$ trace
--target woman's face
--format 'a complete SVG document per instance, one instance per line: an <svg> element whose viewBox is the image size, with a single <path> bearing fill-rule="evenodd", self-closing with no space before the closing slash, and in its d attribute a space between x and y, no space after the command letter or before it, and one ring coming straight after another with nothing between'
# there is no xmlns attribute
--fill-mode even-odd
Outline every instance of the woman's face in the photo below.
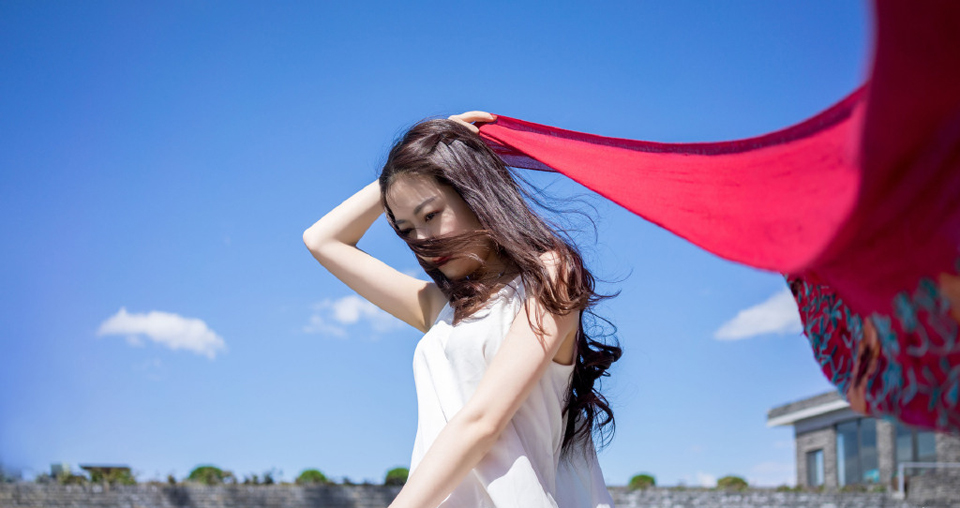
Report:
<svg viewBox="0 0 960 508"><path fill-rule="evenodd" d="M454 235L482 228L475 214L455 190L449 186L439 184L431 178L419 176L399 176L386 191L386 201L394 216L396 226L401 235L411 239L426 239ZM449 279L456 280L471 274L479 268L479 263L462 253L440 258L426 258L428 262L438 265L438 269ZM471 252L485 261L490 254L490 248L474 247Z"/></svg>

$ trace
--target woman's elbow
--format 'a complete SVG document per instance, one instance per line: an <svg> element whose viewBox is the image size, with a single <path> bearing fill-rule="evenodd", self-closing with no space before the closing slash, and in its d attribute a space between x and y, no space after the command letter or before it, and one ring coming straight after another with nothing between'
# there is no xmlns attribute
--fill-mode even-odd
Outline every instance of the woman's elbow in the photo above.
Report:
<svg viewBox="0 0 960 508"><path fill-rule="evenodd" d="M481 414L467 415L464 422L468 429L469 434L477 441L490 446L497 441L509 422L509 420L504 422L490 414L480 413Z"/></svg>
<svg viewBox="0 0 960 508"><path fill-rule="evenodd" d="M306 247L312 251L314 243L315 243L314 236L312 233L312 228L308 228L303 232L302 237L304 243Z"/></svg>
<svg viewBox="0 0 960 508"><path fill-rule="evenodd" d="M316 256L320 254L328 242L321 233L322 232L317 231L315 227L312 227L305 230L302 235L303 241L308 250Z"/></svg>

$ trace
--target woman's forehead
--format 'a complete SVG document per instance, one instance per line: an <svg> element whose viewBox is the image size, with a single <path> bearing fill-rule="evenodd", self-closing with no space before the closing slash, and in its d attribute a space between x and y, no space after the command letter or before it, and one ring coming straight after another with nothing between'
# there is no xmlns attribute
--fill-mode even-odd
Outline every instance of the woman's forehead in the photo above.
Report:
<svg viewBox="0 0 960 508"><path fill-rule="evenodd" d="M393 181L386 193L386 202L396 217L415 214L414 210L419 207L427 201L444 199L445 193L443 187L431 178L419 176L403 176Z"/></svg>

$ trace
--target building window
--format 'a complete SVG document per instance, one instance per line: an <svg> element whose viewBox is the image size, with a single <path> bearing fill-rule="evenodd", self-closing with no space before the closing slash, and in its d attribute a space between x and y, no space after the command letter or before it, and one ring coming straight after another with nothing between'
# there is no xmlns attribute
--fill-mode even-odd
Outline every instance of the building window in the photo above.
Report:
<svg viewBox="0 0 960 508"><path fill-rule="evenodd" d="M935 440L935 433L928 431L919 431L906 426L898 422L895 424L896 458L896 467L902 462L937 462Z"/></svg>
<svg viewBox="0 0 960 508"><path fill-rule="evenodd" d="M861 418L836 425L837 441L837 462L838 480L840 486L868 483L878 483L880 480L876 444L877 440L876 425L876 420L871 418Z"/></svg>
<svg viewBox="0 0 960 508"><path fill-rule="evenodd" d="M822 448L817 450L806 452L807 482L807 486L812 487L820 486L824 484L824 473L823 452Z"/></svg>

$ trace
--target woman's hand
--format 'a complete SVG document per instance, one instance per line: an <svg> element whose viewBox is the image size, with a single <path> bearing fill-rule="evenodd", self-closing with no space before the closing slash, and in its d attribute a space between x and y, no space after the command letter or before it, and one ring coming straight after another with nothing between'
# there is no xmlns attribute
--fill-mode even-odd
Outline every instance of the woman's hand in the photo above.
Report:
<svg viewBox="0 0 960 508"><path fill-rule="evenodd" d="M479 130L477 126L473 124L474 122L481 123L492 122L496 120L496 115L481 111L471 111L448 117L448 119L456 121L462 124L468 128L474 133L477 134Z"/></svg>

